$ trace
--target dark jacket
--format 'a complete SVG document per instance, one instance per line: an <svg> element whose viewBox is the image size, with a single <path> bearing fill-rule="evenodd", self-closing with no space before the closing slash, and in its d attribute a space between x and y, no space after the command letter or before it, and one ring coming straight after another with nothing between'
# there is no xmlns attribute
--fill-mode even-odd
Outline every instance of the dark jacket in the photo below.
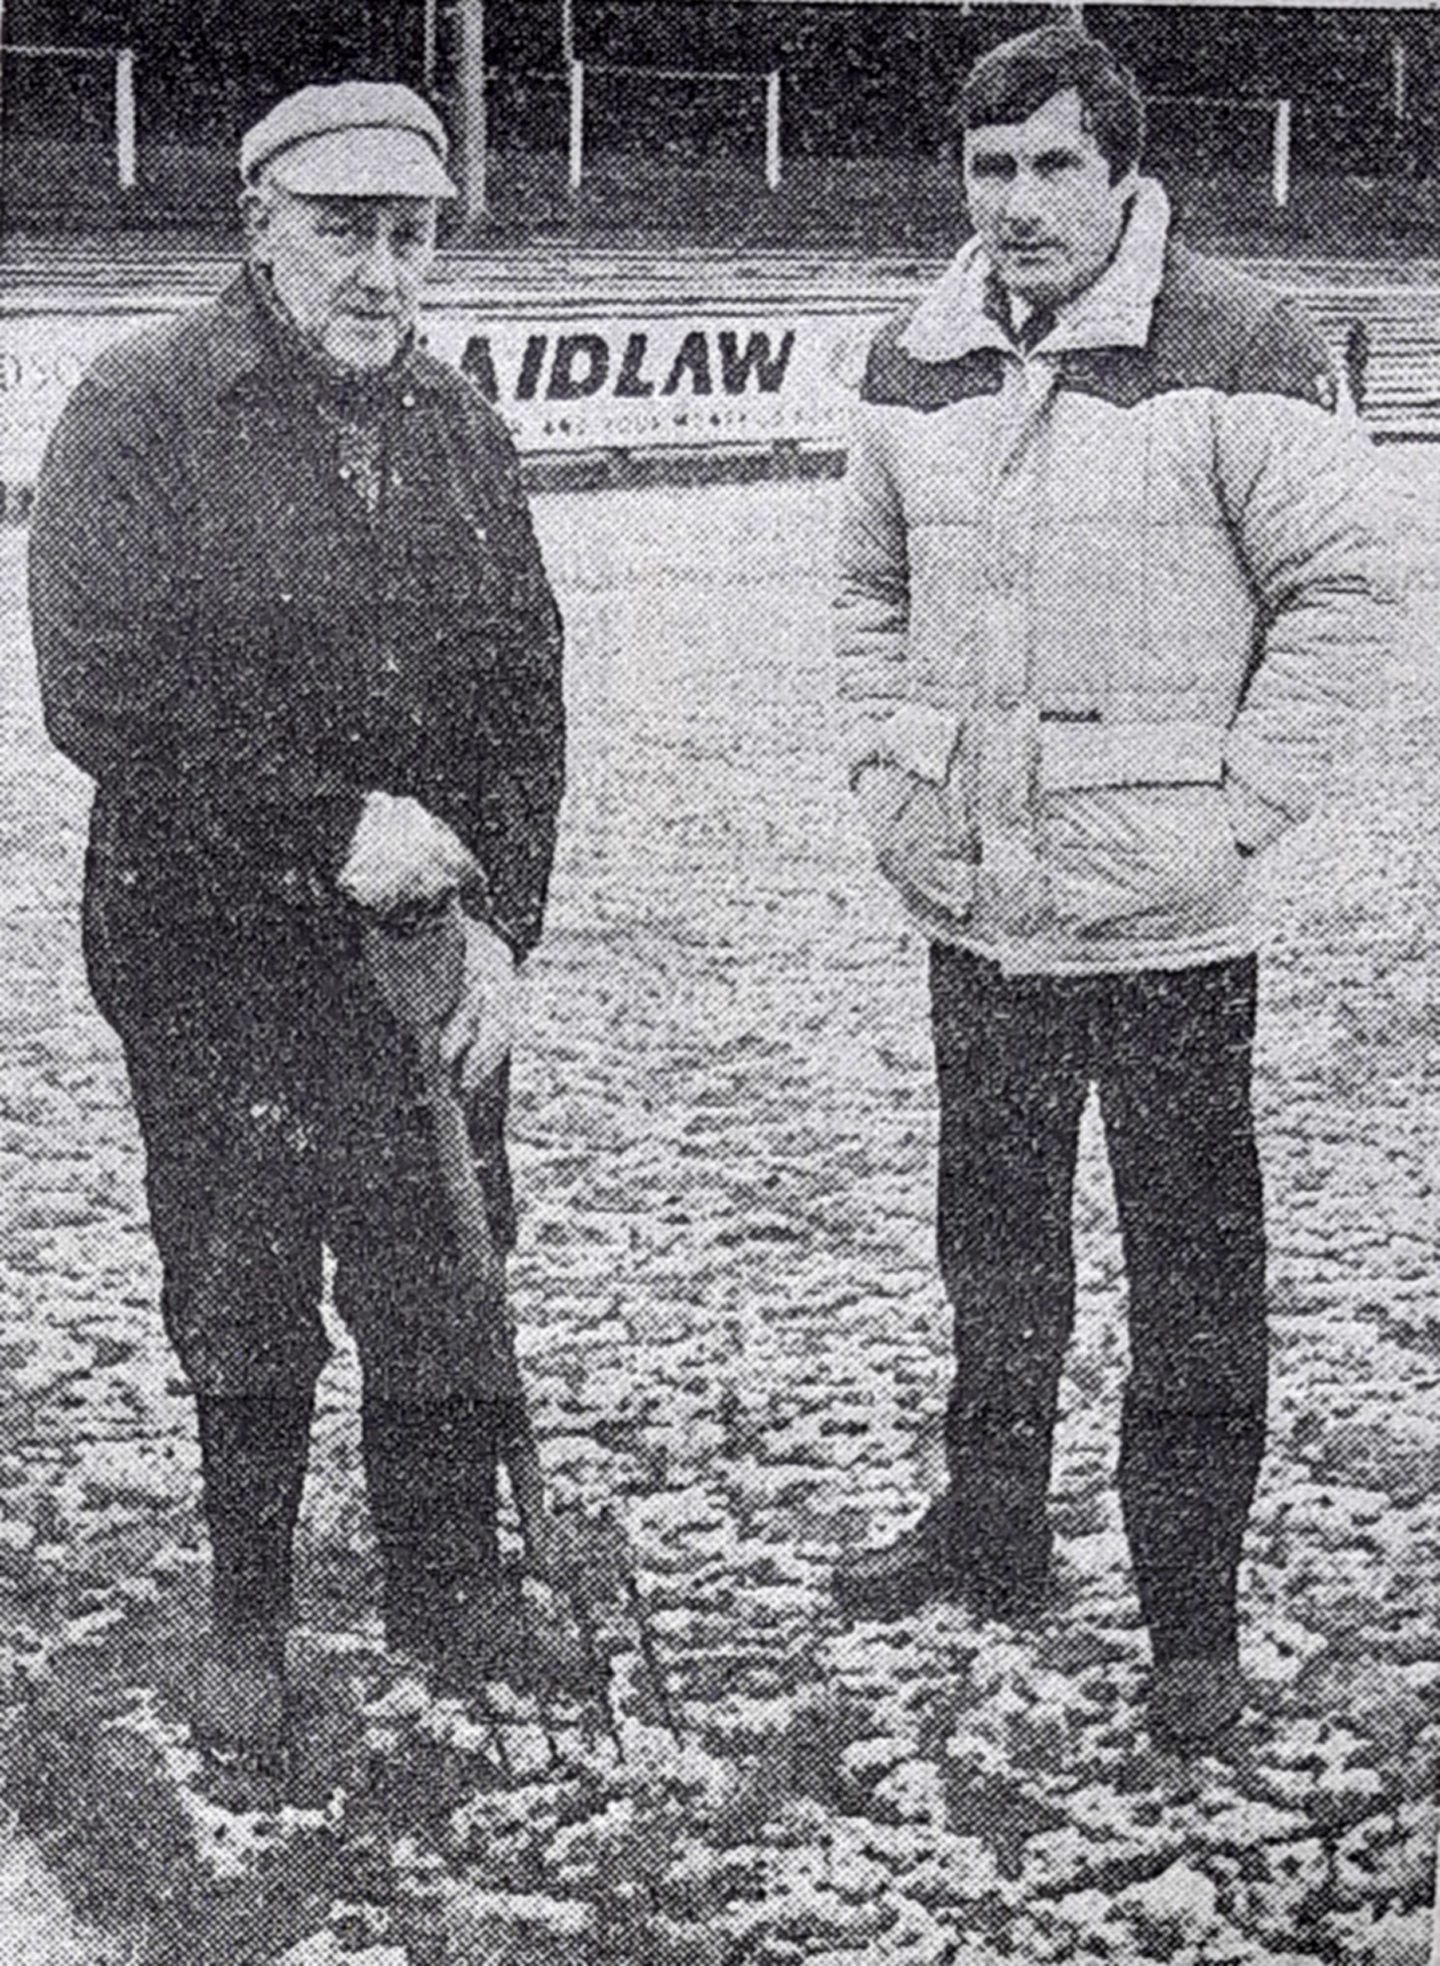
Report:
<svg viewBox="0 0 1440 1966"><path fill-rule="evenodd" d="M41 467L31 543L31 602L46 721L54 742L96 781L91 867L161 891L183 911L326 905L368 789L411 795L447 822L475 852L489 887L480 909L521 956L539 935L564 778L560 622L539 555L508 434L465 379L419 351L381 378L326 376L242 275L215 303L131 339L100 359L72 396ZM345 425L379 427L379 503L372 512L345 479Z"/></svg>

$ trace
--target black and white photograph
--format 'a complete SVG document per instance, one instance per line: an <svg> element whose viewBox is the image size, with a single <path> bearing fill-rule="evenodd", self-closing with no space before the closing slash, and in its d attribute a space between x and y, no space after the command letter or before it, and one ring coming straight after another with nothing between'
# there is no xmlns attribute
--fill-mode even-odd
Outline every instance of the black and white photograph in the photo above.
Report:
<svg viewBox="0 0 1440 1966"><path fill-rule="evenodd" d="M0 1959L55 1966L1440 1966L1440 6L960 0L0 0Z"/></svg>

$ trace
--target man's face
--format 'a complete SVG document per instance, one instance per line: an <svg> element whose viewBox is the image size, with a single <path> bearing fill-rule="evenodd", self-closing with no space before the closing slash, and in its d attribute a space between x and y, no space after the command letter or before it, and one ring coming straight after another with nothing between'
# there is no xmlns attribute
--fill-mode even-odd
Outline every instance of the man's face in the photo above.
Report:
<svg viewBox="0 0 1440 1966"><path fill-rule="evenodd" d="M1006 289L1033 305L1055 305L1077 294L1097 277L1114 254L1137 179L1133 168L1112 184L1109 164L1085 126L1079 94L1070 88L1053 95L1023 122L982 126L966 132L964 139L964 178L971 219Z"/></svg>
<svg viewBox="0 0 1440 1966"><path fill-rule="evenodd" d="M381 370L393 360L415 321L420 294L435 251L435 206L432 200L408 198L314 198L297 196L273 186L258 194L250 213L253 257L269 269L277 296L297 326L337 363L359 370Z"/></svg>

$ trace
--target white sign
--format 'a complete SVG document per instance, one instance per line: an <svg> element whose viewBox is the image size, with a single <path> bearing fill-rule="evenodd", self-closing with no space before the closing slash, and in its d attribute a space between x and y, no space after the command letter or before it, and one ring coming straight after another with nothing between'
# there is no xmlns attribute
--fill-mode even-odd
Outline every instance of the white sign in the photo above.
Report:
<svg viewBox="0 0 1440 1966"><path fill-rule="evenodd" d="M545 453L677 446L835 445L844 441L849 409L875 315L715 315L700 310L671 315L491 320L464 306L441 306L426 312L423 331L433 353L467 373L503 413L523 453ZM72 388L101 350L157 318L139 311L101 314L65 313L0 316L0 482L32 484L48 437Z"/></svg>
<svg viewBox="0 0 1440 1966"><path fill-rule="evenodd" d="M850 395L874 320L849 317L709 317L698 314L601 320L484 322L446 311L427 320L429 344L441 357L466 371L505 414L522 450L545 451L683 444L703 446L844 440Z"/></svg>

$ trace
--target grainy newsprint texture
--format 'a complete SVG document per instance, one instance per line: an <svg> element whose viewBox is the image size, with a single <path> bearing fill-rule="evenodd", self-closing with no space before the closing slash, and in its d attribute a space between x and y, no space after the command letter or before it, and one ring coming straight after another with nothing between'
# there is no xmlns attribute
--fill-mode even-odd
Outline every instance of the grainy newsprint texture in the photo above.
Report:
<svg viewBox="0 0 1440 1966"><path fill-rule="evenodd" d="M995 307L991 348L931 362L928 404L891 367L873 411L902 489L868 510L912 556L860 578L861 638L902 662L915 570L978 631L969 594L1022 519L1036 566L1058 550L1088 639L1044 743L1091 731L1134 609L1133 569L1192 663L1212 646L1153 576L1160 543L1136 485L1166 485L1176 593L1191 593L1196 488L1232 454L1224 524L1256 633L1285 639L1328 734L1353 694L1350 737L1304 822L1248 861L1258 957L1253 1118L1265 1184L1269 1417L1238 1570L1242 1712L1199 1746L1165 1738L1117 1477L1132 1289L1099 1104L1085 1101L1072 1210L1075 1326L1063 1355L1047 1516L1055 1553L1043 1590L1009 1597L942 1536L883 1617L844 1610L835 1566L908 1532L946 1487L953 1316L935 1252L939 1123L926 949L935 925L877 865L834 657L841 473L868 348L972 233L952 105L970 65L1006 38L1081 12L937 0L15 0L0 15L0 1955L45 1966L1432 1966L1440 1792L1440 19L1432 10L1113 6L1083 10L1150 104L1145 168L1169 193L1174 235L1229 269L1298 299L1307 367L1231 387L1189 373L1127 394L1096 348L1028 357ZM432 1129L428 1184L373 1133L338 1137L346 1097L242 1082L258 1155L290 1142L294 1188L240 1188L205 1143L230 1065L168 1140L197 1169L182 1228L201 1239L195 1361L235 1307L235 1237L216 1197L241 1192L278 1276L287 1205L334 1150L371 1213L363 1314L337 1312L330 1217L305 1218L326 1244L320 1371L275 1738L243 1738L274 1654L248 1643L256 1602L276 1609L274 1427L227 1435L253 1487L204 1511L194 1389L163 1325L144 1155L121 1041L94 1005L80 941L92 780L46 734L26 559L83 560L93 602L66 630L91 765L141 741L174 840L205 835L217 812L265 859L327 770L326 837L300 853L286 915L359 960L336 882L363 792L406 793L473 713L481 786L443 814L477 848L471 915L527 950L538 922L498 842L544 807L543 773L493 789L532 743L532 663L503 722L491 690L509 656L461 688L453 652L520 592L517 490L462 502L455 545L438 480L404 482L386 405L305 367L283 269L261 284L285 384L215 430L280 431L331 460L326 496L249 478L256 564L220 566L290 623L261 660L233 609L219 676L170 564L146 577L204 501L178 448L180 377L148 396L62 524L31 509L46 444L95 361L138 333L172 336L241 266L236 161L243 132L302 86L398 81L425 95L453 138L444 221L421 321L432 352L464 372L518 445L533 525L563 622L566 782L542 931L521 965L509 1096L514 1353L547 1513L511 1396L499 1486L499 1570L485 1544L496 1381L400 1379L418 1299L374 1244L383 1221L409 1262L432 1209L460 1284L493 1320L494 1186L479 1197L416 1038L383 1025ZM1102 523L1092 561L1057 512L1045 451L935 574L932 515L954 514L989 402L1014 418L1009 457L1061 442L1044 418L1092 416L1091 467L1063 495ZM1334 383L1374 440L1375 616L1355 626L1356 568L1325 530L1336 485L1285 447L1328 423ZM239 988L190 901L165 919L157 958L194 987L147 1056L152 1088L233 1014ZM986 860L963 841L964 728L908 723L876 768L952 801L940 857ZM255 960L254 921L278 905L258 874L222 911L255 1002L323 996L336 976L311 954ZM362 680L368 779L337 778L323 715L342 645ZM422 1506L375 1518L381 1404ZM404 647L420 696L376 652L418 579L429 609ZM983 633L1054 647L1001 579ZM381 1056L375 1005L339 1075L351 1091ZM206 751L207 705L227 703L245 767ZM455 1586L439 1640L404 1592ZM1089 768L1063 798L1155 794ZM283 537L295 591L261 593L268 543ZM1174 1500L1235 1490L1222 1452ZM1177 1194L1164 1153L1125 1198ZM1198 803L1171 872L1211 850ZM306 790L289 805L265 775L286 752ZM211 1583L217 1535L238 1575L228 1598ZM321 523L349 524L345 557L316 550ZM1011 1554L1036 1537L1006 1490Z"/></svg>

